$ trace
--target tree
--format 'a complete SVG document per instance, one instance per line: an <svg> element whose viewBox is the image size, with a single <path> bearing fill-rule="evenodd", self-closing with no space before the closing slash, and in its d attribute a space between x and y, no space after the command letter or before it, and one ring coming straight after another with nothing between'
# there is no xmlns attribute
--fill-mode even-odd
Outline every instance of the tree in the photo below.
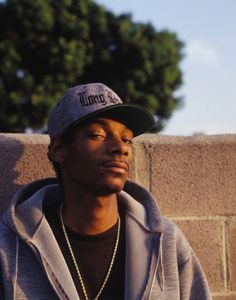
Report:
<svg viewBox="0 0 236 300"><path fill-rule="evenodd" d="M182 100L175 96L175 92L180 86L182 82L182 76L179 64L183 56L182 53L183 43L177 39L176 34L166 30L157 32L150 23L145 24L133 22L131 15L125 14L117 16L91 0L9 0L0 4L0 132L22 132L27 126L36 129L42 127L45 123L50 110L69 86L89 82L102 82L113 88L121 97L129 102L137 103L146 108L153 114L160 118L155 130L159 130L163 127L165 122Z"/></svg>

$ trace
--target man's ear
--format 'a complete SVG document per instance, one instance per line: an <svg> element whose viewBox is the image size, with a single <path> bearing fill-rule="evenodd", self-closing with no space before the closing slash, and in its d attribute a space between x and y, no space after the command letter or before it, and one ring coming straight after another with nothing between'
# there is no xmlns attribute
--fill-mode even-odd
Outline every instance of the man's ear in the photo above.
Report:
<svg viewBox="0 0 236 300"><path fill-rule="evenodd" d="M66 158L67 152L67 148L65 144L64 144L59 136L52 141L51 142L49 146L49 153L52 160L60 164L64 162Z"/></svg>

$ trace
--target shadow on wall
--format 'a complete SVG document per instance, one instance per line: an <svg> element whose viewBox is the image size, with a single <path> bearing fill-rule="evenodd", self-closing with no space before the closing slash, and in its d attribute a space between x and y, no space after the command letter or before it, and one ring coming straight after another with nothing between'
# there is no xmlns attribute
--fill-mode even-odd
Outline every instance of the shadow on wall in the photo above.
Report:
<svg viewBox="0 0 236 300"><path fill-rule="evenodd" d="M24 151L24 144L19 141L13 137L1 135L0 142L0 217L3 212L7 207L10 200L15 193L22 185L16 183L20 173L15 170L17 162L21 157Z"/></svg>

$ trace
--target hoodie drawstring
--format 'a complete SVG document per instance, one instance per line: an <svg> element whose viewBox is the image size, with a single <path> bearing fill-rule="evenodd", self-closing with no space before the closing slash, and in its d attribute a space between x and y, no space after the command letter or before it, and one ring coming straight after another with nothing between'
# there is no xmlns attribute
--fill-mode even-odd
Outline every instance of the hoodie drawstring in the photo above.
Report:
<svg viewBox="0 0 236 300"><path fill-rule="evenodd" d="M16 252L15 261L15 273L13 287L13 299L15 300L16 298L16 287L17 283L18 271L18 267L19 251L19 238L16 234L16 250L15 254Z"/></svg>

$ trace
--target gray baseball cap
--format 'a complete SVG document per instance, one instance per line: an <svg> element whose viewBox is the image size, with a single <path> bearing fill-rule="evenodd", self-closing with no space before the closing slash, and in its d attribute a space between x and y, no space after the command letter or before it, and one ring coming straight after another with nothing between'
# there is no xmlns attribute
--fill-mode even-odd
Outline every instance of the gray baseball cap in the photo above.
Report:
<svg viewBox="0 0 236 300"><path fill-rule="evenodd" d="M79 85L68 89L64 95L51 112L48 121L48 133L51 139L61 135L69 128L88 120L100 117L105 117L117 120L126 125L128 128L132 130L135 136L145 133L153 127L155 123L154 119L150 113L139 105L124 103L114 91L102 83L91 83L89 84Z"/></svg>

